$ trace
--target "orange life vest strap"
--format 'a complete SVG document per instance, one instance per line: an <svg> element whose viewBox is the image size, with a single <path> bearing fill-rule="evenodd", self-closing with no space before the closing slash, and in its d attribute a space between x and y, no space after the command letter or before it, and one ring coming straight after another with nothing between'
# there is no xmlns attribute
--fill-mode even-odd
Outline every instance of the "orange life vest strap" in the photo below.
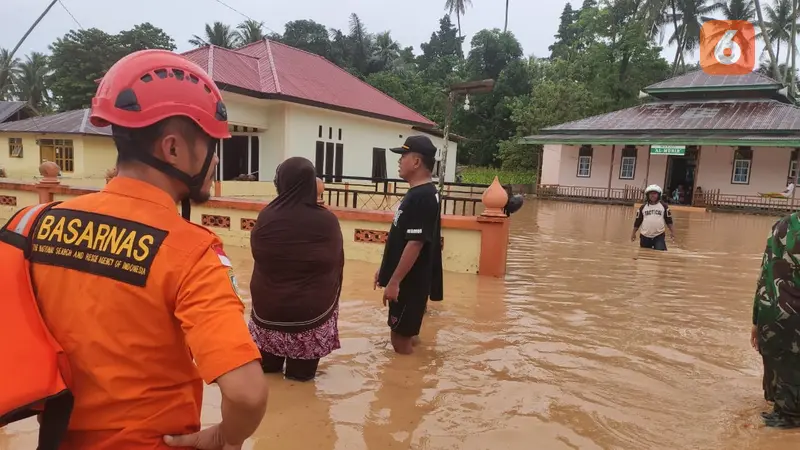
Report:
<svg viewBox="0 0 800 450"><path fill-rule="evenodd" d="M65 389L32 405L20 405L19 409L11 412L0 419L0 426L35 415L40 413L40 418L39 440L37 450L58 450L68 428L69 420L74 404L74 397L69 390ZM36 228L42 215L60 202L43 203L20 209L0 230L0 244L4 243L17 248L22 251L27 260L30 255L31 249L30 234ZM68 366L66 365L61 369L66 371L65 376L69 380Z"/></svg>

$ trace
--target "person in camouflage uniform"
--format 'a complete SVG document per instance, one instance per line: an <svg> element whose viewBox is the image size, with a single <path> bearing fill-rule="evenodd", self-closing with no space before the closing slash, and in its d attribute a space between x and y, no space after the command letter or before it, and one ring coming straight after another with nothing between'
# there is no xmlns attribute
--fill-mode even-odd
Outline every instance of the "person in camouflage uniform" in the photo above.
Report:
<svg viewBox="0 0 800 450"><path fill-rule="evenodd" d="M774 411L762 414L767 427L790 428L800 427L800 220L796 213L779 220L773 227L762 260L762 268L755 295L753 311L753 342L764 359L764 389L766 399L774 401Z"/></svg>

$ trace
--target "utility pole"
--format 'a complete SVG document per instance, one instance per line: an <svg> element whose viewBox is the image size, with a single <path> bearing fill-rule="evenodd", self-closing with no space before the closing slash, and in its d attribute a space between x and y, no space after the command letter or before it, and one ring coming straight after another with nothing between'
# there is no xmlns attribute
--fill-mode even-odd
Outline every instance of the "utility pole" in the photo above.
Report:
<svg viewBox="0 0 800 450"><path fill-rule="evenodd" d="M481 93L492 92L494 85L494 80L489 79L487 80L475 81L455 84L450 86L448 93L447 107L443 137L444 141L442 150L439 173L439 194L443 193L447 166L447 154L452 116L452 112L458 95L468 95L476 93Z"/></svg>
<svg viewBox="0 0 800 450"><path fill-rule="evenodd" d="M16 45L11 51L9 55L9 64L13 59L14 55L33 30L50 10L55 4L59 0L52 0L44 11L36 20L27 31Z"/></svg>
<svg viewBox="0 0 800 450"><path fill-rule="evenodd" d="M797 80L796 73L796 32L797 12L798 0L792 0L792 13L791 36L790 40L791 44L791 60L792 58L791 70L789 80L789 92L792 99L794 102L794 96L796 92L796 84Z"/></svg>

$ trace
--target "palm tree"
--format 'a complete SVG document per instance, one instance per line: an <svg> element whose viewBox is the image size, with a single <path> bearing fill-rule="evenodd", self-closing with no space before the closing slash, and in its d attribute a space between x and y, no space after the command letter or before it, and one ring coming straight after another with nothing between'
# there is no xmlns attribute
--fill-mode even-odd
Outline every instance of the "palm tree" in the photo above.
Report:
<svg viewBox="0 0 800 450"><path fill-rule="evenodd" d="M398 43L392 39L389 30L376 35L375 37L372 55L372 59L378 63L383 68L388 68L400 57L400 47Z"/></svg>
<svg viewBox="0 0 800 450"><path fill-rule="evenodd" d="M508 24L508 20L509 4L509 0L506 0L505 11L505 16L504 33L507 32Z"/></svg>
<svg viewBox="0 0 800 450"><path fill-rule="evenodd" d="M723 17L727 20L733 20L748 21L752 22L755 17L755 12L753 0L730 0L721 10Z"/></svg>
<svg viewBox="0 0 800 450"><path fill-rule="evenodd" d="M265 36L263 29L263 22L259 22L249 19L237 25L237 30L236 32L238 39L240 45L246 45L263 40Z"/></svg>
<svg viewBox="0 0 800 450"><path fill-rule="evenodd" d="M767 35L767 28L764 20L760 3L760 0L753 0L754 2L755 10L759 25L761 35ZM772 74L778 74L778 66L777 59L772 47L772 43L770 39L765 39L766 48L770 58L770 64L772 68Z"/></svg>
<svg viewBox="0 0 800 450"><path fill-rule="evenodd" d="M18 73L19 67L19 61L17 58L11 59L9 50L4 48L0 48L0 100L6 100L10 99L14 82Z"/></svg>
<svg viewBox="0 0 800 450"><path fill-rule="evenodd" d="M667 19L679 22L677 29L669 39L669 44L676 44L676 53L673 65L673 73L676 73L678 63L685 64L684 55L686 53L692 54L699 47L700 41L700 33L703 22L714 19L710 15L715 12L723 10L726 5L720 1L715 1L709 5L707 0L675 0L675 14L669 14Z"/></svg>
<svg viewBox="0 0 800 450"><path fill-rule="evenodd" d="M451 15L454 11L456 13L459 35L459 37L463 37L462 36L460 21L460 17L464 15L466 11L467 6L472 6L472 0L446 0L445 8Z"/></svg>
<svg viewBox="0 0 800 450"><path fill-rule="evenodd" d="M32 52L19 67L19 73L15 81L15 89L17 97L28 102L29 105L38 110L44 110L50 100L48 89L48 85L51 72L49 65L49 58L44 53Z"/></svg>
<svg viewBox="0 0 800 450"><path fill-rule="evenodd" d="M236 32L232 30L230 26L222 23L223 22L215 22L211 25L207 24L205 26L205 39L195 34L189 41L189 43L196 46L213 45L220 47L231 49L236 47L238 43L238 37Z"/></svg>
<svg viewBox="0 0 800 450"><path fill-rule="evenodd" d="M765 41L769 41L777 44L775 56L776 61L780 61L781 44L784 42L789 46L792 40L791 35L791 28L794 17L792 17L792 0L776 0L775 7L767 6L766 9L767 20L765 23L766 33L759 33L758 37ZM788 67L792 50L790 46L786 52L786 61L784 64Z"/></svg>

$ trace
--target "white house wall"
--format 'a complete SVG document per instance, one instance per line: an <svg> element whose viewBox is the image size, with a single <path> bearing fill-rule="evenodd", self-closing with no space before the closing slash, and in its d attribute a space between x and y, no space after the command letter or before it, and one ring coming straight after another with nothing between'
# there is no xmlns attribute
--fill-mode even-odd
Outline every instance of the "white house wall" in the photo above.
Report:
<svg viewBox="0 0 800 450"><path fill-rule="evenodd" d="M281 102L270 102L268 109L268 120L269 124L266 131L260 141L259 178L260 181L272 181L278 164L287 158L287 133L286 104Z"/></svg>
<svg viewBox="0 0 800 450"><path fill-rule="evenodd" d="M268 127L269 123L269 112L266 106L266 101L234 93L223 91L222 94L228 115L228 120L230 123L260 129L264 129Z"/></svg>
<svg viewBox="0 0 800 450"><path fill-rule="evenodd" d="M286 103L286 157L301 156L314 162L316 154L316 142L320 140L340 143L344 144L342 175L349 176L370 177L372 173L372 148L383 148L387 150L387 174L389 178L397 177L397 155L389 152L390 148L401 146L409 135L423 134L414 130L411 126L313 107ZM446 181L454 181L455 175L457 144L451 142L448 148L448 161L446 169ZM436 147L441 148L444 139L429 136ZM323 137L319 138L319 126L323 126ZM338 129L342 129L342 141L338 140ZM333 139L329 139L329 128L333 128Z"/></svg>

